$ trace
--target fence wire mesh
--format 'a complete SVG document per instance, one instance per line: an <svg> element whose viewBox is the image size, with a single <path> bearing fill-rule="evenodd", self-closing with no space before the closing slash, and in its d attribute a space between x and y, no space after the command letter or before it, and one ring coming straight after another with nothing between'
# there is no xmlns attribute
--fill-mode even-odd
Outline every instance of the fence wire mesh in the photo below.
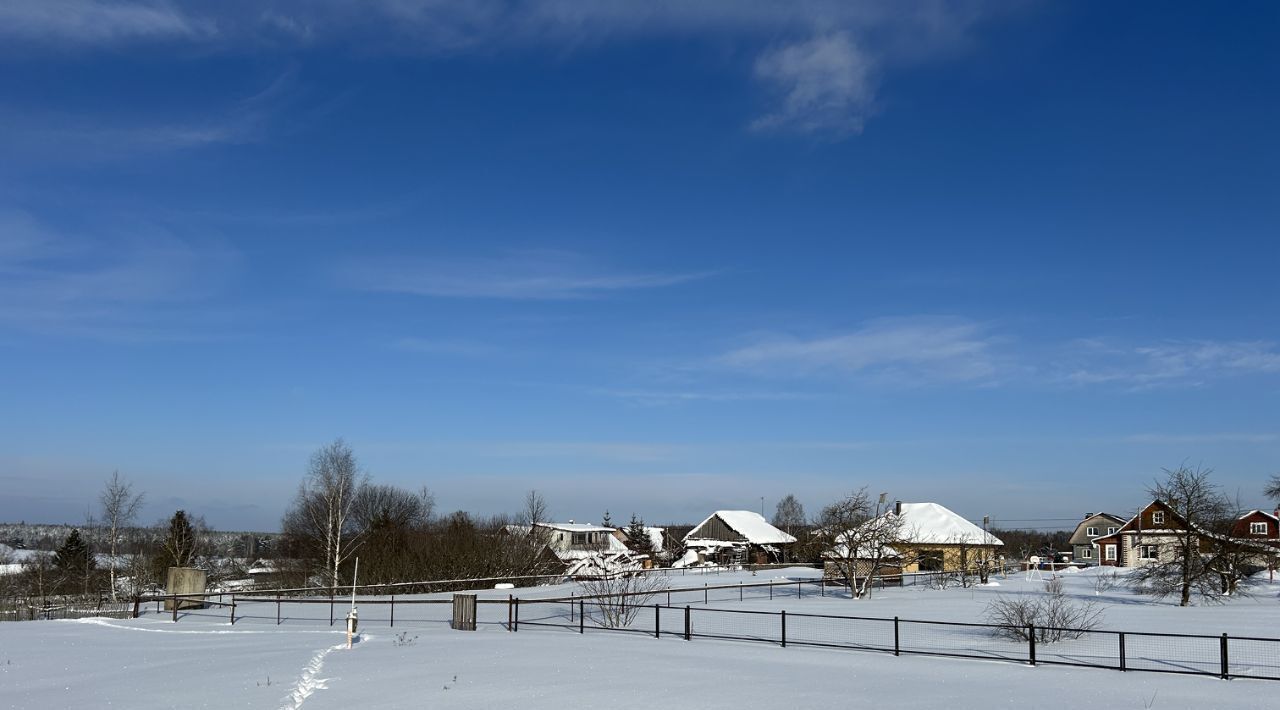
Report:
<svg viewBox="0 0 1280 710"><path fill-rule="evenodd" d="M1221 674L1221 655L1220 638L1212 637L1167 634L1137 633L1126 633L1126 666L1128 670L1217 675Z"/></svg>
<svg viewBox="0 0 1280 710"><path fill-rule="evenodd" d="M1280 680L1280 644L1273 639L1251 638L1228 638L1227 642L1229 663L1228 667L1230 675L1240 677Z"/></svg>

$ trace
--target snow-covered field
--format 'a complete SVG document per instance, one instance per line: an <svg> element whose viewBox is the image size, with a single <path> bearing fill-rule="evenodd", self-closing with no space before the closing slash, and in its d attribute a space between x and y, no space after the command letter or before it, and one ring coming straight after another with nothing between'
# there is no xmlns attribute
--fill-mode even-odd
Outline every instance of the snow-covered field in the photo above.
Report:
<svg viewBox="0 0 1280 710"><path fill-rule="evenodd" d="M522 626L517 634L505 631L506 604L481 605L479 631L466 633L448 629L448 605L397 606L395 628L389 628L389 606L365 602L360 607L362 633L352 649L346 649L339 602L337 626L328 627L329 605L284 604L277 627L274 604L239 604L234 627L222 608L183 613L178 624L152 610L139 619L17 622L0 625L0 707L17 708L353 708L492 708L512 706L530 710L604 706L613 708L814 706L847 707L859 702L892 702L904 707L1074 707L1092 703L1121 708L1255 708L1280 691L1280 682L1185 676L906 655L706 639L683 640L677 633L662 636ZM923 587L884 590L869 600L794 595L758 596L739 602L729 593L708 606L715 608L978 622L988 602L1000 594L1039 593L1044 583L1011 577L990 588L931 590ZM1263 582L1249 598L1184 609L1119 589L1098 597L1105 605L1104 629L1280 637L1280 586ZM811 569L762 574L672 577L673 586L763 581L775 575L792 579L814 573ZM1091 572L1064 576L1070 594L1094 598ZM523 598L558 596L575 587L515 590ZM636 626L652 629L652 612L645 611ZM538 604L522 609L521 619L536 618ZM488 590L481 597L505 599L507 591Z"/></svg>

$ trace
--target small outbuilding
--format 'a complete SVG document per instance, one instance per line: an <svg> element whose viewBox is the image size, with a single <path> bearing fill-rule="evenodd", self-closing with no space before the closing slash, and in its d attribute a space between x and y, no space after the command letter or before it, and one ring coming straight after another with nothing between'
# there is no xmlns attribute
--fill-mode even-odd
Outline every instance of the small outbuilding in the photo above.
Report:
<svg viewBox="0 0 1280 710"><path fill-rule="evenodd" d="M753 511L735 510L721 510L713 513L685 536L686 558L695 552L699 561L721 564L765 564L783 561L786 552L796 542L796 538L771 525L763 516Z"/></svg>

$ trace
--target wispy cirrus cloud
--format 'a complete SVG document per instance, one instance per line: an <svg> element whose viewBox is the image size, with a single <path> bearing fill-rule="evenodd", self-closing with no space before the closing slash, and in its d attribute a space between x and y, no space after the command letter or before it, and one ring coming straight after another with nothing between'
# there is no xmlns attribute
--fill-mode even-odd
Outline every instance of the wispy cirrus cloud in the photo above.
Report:
<svg viewBox="0 0 1280 710"><path fill-rule="evenodd" d="M1124 345L1101 339L1077 340L1069 349L1071 357L1061 368L1061 378L1067 382L1079 385L1111 384L1139 388L1170 386L1198 386L1211 380L1235 376L1280 374L1280 343L1263 340L1214 341L1210 340L1174 340L1142 345Z"/></svg>
<svg viewBox="0 0 1280 710"><path fill-rule="evenodd" d="M211 299L240 262L237 252L219 241L184 239L156 226L115 228L90 236L55 230L31 214L20 210L0 210L0 273L0 326L42 333L122 340L184 339L209 337L192 321L192 308Z"/></svg>
<svg viewBox="0 0 1280 710"><path fill-rule="evenodd" d="M142 40L209 38L217 35L216 26L212 21L194 16L167 2L80 0L15 0L0 4L0 36L14 40L96 45L103 45Z"/></svg>
<svg viewBox="0 0 1280 710"><path fill-rule="evenodd" d="M265 137L272 120L281 109L295 103L302 93L296 86L296 67L283 71L263 88L248 95L202 111L197 116L188 110L181 116L158 117L147 112L128 114L99 115L0 107L0 146L11 154L32 153L43 159L83 161L104 161L221 145L239 145L257 142ZM157 108L158 115L166 112Z"/></svg>
<svg viewBox="0 0 1280 710"><path fill-rule="evenodd" d="M806 338L784 335L772 335L759 338L753 343L720 355L717 362L732 368L769 375L805 375L832 373L875 379L911 382L950 382L985 383L997 380L1002 375L1004 355L996 347L1002 340L981 323L953 317L909 317L872 320L852 332Z"/></svg>
<svg viewBox="0 0 1280 710"><path fill-rule="evenodd" d="M519 300L565 300L593 298L624 291L672 286L710 277L714 272L621 271L601 266L577 254L552 251L523 251L490 258L387 258L363 260L341 267L338 278L347 286L359 289L430 297Z"/></svg>
<svg viewBox="0 0 1280 710"><path fill-rule="evenodd" d="M890 3L831 0L740 2L733 0L631 2L627 0L477 0L455 3L432 0L371 0L355 3L327 0L286 0L210 3L191 0L13 0L0 6L0 35L30 47L99 47L172 38L181 49L193 43L205 50L234 52L249 48L337 44L402 53L429 54L491 53L514 50L588 51L612 43L651 39L704 37L733 47L746 62L746 70L731 69L730 78L751 77L776 104L749 124L755 131L790 131L844 138L859 132L875 104L875 70L936 59L964 45L978 21L1018 6L975 0L942 0L924 3Z"/></svg>

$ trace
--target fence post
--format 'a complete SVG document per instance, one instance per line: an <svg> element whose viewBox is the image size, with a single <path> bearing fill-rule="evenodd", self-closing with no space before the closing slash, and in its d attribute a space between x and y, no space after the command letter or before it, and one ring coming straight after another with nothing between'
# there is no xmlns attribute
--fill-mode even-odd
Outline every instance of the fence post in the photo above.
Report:
<svg viewBox="0 0 1280 710"><path fill-rule="evenodd" d="M512 607L513 603L513 595L509 593L508 604L508 632L513 631L513 611Z"/></svg>
<svg viewBox="0 0 1280 710"><path fill-rule="evenodd" d="M514 598L514 617L512 627L512 632L518 632L519 614L519 608L520 602L519 598Z"/></svg>
<svg viewBox="0 0 1280 710"><path fill-rule="evenodd" d="M579 628L580 634L583 634L585 629L585 599L579 599Z"/></svg>
<svg viewBox="0 0 1280 710"><path fill-rule="evenodd" d="M135 597L134 602L132 616L131 618L138 618L140 613L140 603L141 597Z"/></svg>
<svg viewBox="0 0 1280 710"><path fill-rule="evenodd" d="M330 625L332 628L334 621L334 596L332 588L330 590Z"/></svg>
<svg viewBox="0 0 1280 710"><path fill-rule="evenodd" d="M900 640L899 617L895 616L894 619L894 656L900 656Z"/></svg>
<svg viewBox="0 0 1280 710"><path fill-rule="evenodd" d="M236 598L233 593L231 600L230 613L230 624L234 626L235 620Z"/></svg>
<svg viewBox="0 0 1280 710"><path fill-rule="evenodd" d="M671 592L669 588L667 591L667 606L671 606Z"/></svg>
<svg viewBox="0 0 1280 710"><path fill-rule="evenodd" d="M390 627L394 629L394 622L395 596L393 592L390 596Z"/></svg>
<svg viewBox="0 0 1280 710"><path fill-rule="evenodd" d="M786 613L783 609L780 616L781 622L781 647L786 648Z"/></svg>
<svg viewBox="0 0 1280 710"><path fill-rule="evenodd" d="M178 598L176 594L174 594L171 599L172 607L172 620L175 624L178 620Z"/></svg>
<svg viewBox="0 0 1280 710"><path fill-rule="evenodd" d="M770 580L769 585L770 598L771 602L773 600L774 592L774 582Z"/></svg>
<svg viewBox="0 0 1280 710"><path fill-rule="evenodd" d="M574 596L571 592L569 604L570 616L570 622L575 621L575 613Z"/></svg>
<svg viewBox="0 0 1280 710"><path fill-rule="evenodd" d="M802 582L798 580L797 583L797 598L802 598Z"/></svg>
<svg viewBox="0 0 1280 710"><path fill-rule="evenodd" d="M1224 632L1221 637L1220 644L1221 676L1222 679L1229 679L1228 639L1228 635Z"/></svg>
<svg viewBox="0 0 1280 710"><path fill-rule="evenodd" d="M743 601L743 584L740 580L739 586L739 590L740 602Z"/></svg>
<svg viewBox="0 0 1280 710"><path fill-rule="evenodd" d="M1125 636L1125 632L1119 632L1119 671L1124 672L1127 670L1126 665Z"/></svg>
<svg viewBox="0 0 1280 710"><path fill-rule="evenodd" d="M690 607L686 604L684 619L684 637L686 641L691 640L691 614Z"/></svg>
<svg viewBox="0 0 1280 710"><path fill-rule="evenodd" d="M709 603L709 599L708 584L704 582L704 605Z"/></svg>
<svg viewBox="0 0 1280 710"><path fill-rule="evenodd" d="M281 625L281 600L278 592L277 601L277 625Z"/></svg>
<svg viewBox="0 0 1280 710"><path fill-rule="evenodd" d="M1029 647L1029 662L1032 666L1036 665L1036 647L1035 624L1029 624L1027 628L1028 629Z"/></svg>
<svg viewBox="0 0 1280 710"><path fill-rule="evenodd" d="M655 615L655 638L660 638L661 630L661 622L660 618L661 610L659 603L654 605Z"/></svg>

